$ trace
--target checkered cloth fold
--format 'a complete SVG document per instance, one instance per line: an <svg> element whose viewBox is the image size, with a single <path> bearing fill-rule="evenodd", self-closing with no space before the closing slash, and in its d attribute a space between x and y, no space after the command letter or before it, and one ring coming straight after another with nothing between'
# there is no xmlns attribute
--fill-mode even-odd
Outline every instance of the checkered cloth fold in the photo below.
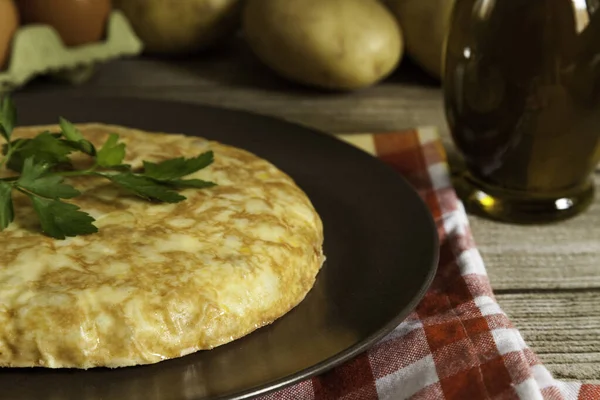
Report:
<svg viewBox="0 0 600 400"><path fill-rule="evenodd" d="M436 221L441 245L438 272L429 290L414 312L393 331L368 351L325 374L261 397L266 400L359 400L384 399L457 400L510 399L585 400L600 399L600 385L557 381L540 362L496 302L482 259L474 243L466 214L452 187L445 152L435 129L422 128L396 133L353 135L341 135L340 138L378 157L390 165L409 181L428 205Z"/></svg>

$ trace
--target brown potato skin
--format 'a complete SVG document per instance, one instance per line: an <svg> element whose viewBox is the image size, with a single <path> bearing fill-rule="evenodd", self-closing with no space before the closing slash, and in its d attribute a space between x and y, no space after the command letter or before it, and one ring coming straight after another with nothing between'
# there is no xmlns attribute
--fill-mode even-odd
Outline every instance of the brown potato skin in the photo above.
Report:
<svg viewBox="0 0 600 400"><path fill-rule="evenodd" d="M451 13L455 0L385 0L389 9L397 18L403 30L407 54L428 73L439 80L442 76L445 40L450 25Z"/></svg>
<svg viewBox="0 0 600 400"><path fill-rule="evenodd" d="M113 0L114 6L123 11L128 18L133 28L144 44L145 53L169 55L184 55L207 49L215 46L223 40L231 36L239 27L242 0Z"/></svg>
<svg viewBox="0 0 600 400"><path fill-rule="evenodd" d="M373 0L248 0L243 13L243 26L246 39L258 58L280 75L294 81L307 85L336 90L352 90L372 85L390 74L397 66L401 58L403 49L401 30L393 15L380 2Z"/></svg>

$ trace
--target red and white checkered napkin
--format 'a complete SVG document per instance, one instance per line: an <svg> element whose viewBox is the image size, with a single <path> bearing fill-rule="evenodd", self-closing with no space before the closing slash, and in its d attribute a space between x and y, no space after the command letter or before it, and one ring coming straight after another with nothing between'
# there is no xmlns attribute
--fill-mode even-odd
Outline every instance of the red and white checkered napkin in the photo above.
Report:
<svg viewBox="0 0 600 400"><path fill-rule="evenodd" d="M435 130L424 128L396 133L340 136L345 140L375 155L393 167L413 185L429 206L437 224L441 245L438 272L431 287L414 312L391 333L367 352L325 374L262 397L271 400L317 400L424 399L431 400L530 399L585 400L600 399L600 385L556 381L528 346L495 300L482 259L474 243L466 214L451 185L444 149Z"/></svg>

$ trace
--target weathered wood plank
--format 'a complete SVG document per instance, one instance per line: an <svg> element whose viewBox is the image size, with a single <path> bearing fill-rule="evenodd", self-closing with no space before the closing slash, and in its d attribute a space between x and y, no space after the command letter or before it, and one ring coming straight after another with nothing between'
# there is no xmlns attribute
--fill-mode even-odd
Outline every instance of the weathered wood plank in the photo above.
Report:
<svg viewBox="0 0 600 400"><path fill-rule="evenodd" d="M600 291L588 291L508 294L497 294L498 302L519 330L527 343L557 378L564 379L588 380L600 383Z"/></svg>
<svg viewBox="0 0 600 400"><path fill-rule="evenodd" d="M307 88L293 84L279 78L256 61L241 44L235 43L230 48L194 59L183 59L176 62L147 58L120 60L103 65L92 80L78 87L73 87L40 80L25 88L24 92L45 90L80 95L114 95L177 100L252 111L275 116L330 132L385 131L432 124L446 129L439 84L429 78L408 62L384 84L353 93L336 93Z"/></svg>

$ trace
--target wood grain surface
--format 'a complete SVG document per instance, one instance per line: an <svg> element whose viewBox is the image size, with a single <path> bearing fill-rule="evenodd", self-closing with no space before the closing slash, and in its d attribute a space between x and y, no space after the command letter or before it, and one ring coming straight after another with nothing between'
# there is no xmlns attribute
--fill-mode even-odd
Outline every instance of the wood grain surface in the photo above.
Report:
<svg viewBox="0 0 600 400"><path fill-rule="evenodd" d="M442 135L452 163L457 159L445 122L440 85L406 60L396 73L380 85L354 93L335 93L312 90L289 83L275 76L257 62L243 45L235 43L218 51L191 59L169 60L145 58L115 61L101 67L90 82L74 87L43 79L32 82L20 92L48 92L87 96L128 96L177 100L253 111L274 116L333 133L394 131L417 126L436 126ZM475 238L481 251L500 304L521 331L525 339L558 378L592 381L600 381L600 197L596 196L594 205L584 214L565 222L546 226L520 226L497 223L475 217L470 218ZM600 190L600 170L596 170L596 185Z"/></svg>

